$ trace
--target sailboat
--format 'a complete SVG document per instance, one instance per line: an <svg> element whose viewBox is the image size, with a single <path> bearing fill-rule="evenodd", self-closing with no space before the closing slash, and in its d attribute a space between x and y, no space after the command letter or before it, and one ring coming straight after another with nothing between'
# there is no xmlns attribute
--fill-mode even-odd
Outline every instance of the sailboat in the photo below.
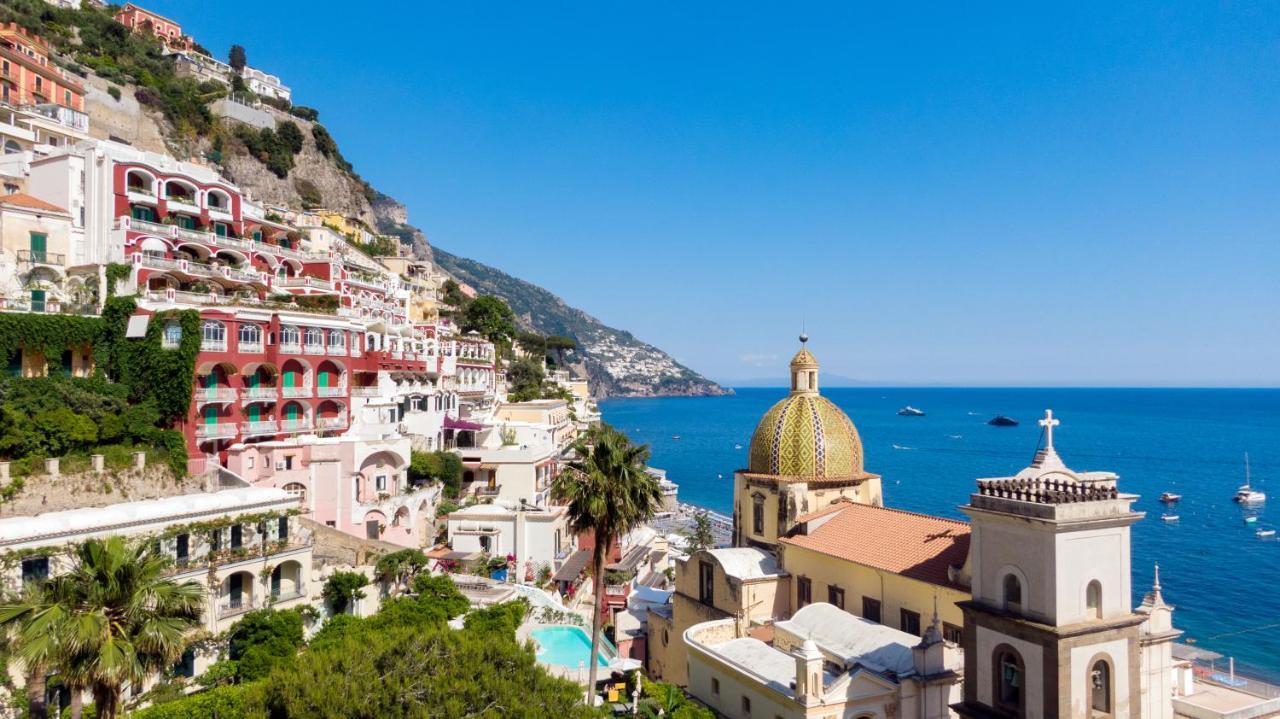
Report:
<svg viewBox="0 0 1280 719"><path fill-rule="evenodd" d="M1243 504L1257 504L1265 502L1266 498L1265 493L1252 488L1250 482L1250 472L1248 455L1246 451L1245 456L1245 484L1239 487L1233 497L1233 501Z"/></svg>

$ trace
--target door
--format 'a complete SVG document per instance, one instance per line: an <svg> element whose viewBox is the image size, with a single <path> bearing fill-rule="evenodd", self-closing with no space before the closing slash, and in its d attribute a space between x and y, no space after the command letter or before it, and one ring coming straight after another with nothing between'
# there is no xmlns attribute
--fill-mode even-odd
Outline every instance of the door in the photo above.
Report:
<svg viewBox="0 0 1280 719"><path fill-rule="evenodd" d="M216 405L206 405L203 410L204 425L214 425L218 424L218 409Z"/></svg>
<svg viewBox="0 0 1280 719"><path fill-rule="evenodd" d="M229 606L232 608L239 608L242 606L243 592L243 574L236 573L229 577L229 591L230 599Z"/></svg>
<svg viewBox="0 0 1280 719"><path fill-rule="evenodd" d="M282 379L283 388L291 388L297 386L297 374L296 370L290 369L284 371Z"/></svg>
<svg viewBox="0 0 1280 719"><path fill-rule="evenodd" d="M30 234L30 247L32 258L34 262L47 263L47 235L34 232Z"/></svg>
<svg viewBox="0 0 1280 719"><path fill-rule="evenodd" d="M259 404L255 403L248 406L246 412L248 421L252 423L261 421L261 408Z"/></svg>
<svg viewBox="0 0 1280 719"><path fill-rule="evenodd" d="M285 417L287 421L294 422L300 419L300 408L298 404L293 403L286 406L285 411Z"/></svg>
<svg viewBox="0 0 1280 719"><path fill-rule="evenodd" d="M281 587L281 576L282 572L281 567L277 566L271 573L270 582L270 592L273 597L277 597L280 595Z"/></svg>
<svg viewBox="0 0 1280 719"><path fill-rule="evenodd" d="M375 540L380 538L379 523L377 520L366 520L366 538Z"/></svg>
<svg viewBox="0 0 1280 719"><path fill-rule="evenodd" d="M34 312L45 312L46 290L31 290L31 310Z"/></svg>
<svg viewBox="0 0 1280 719"><path fill-rule="evenodd" d="M326 370L319 372L317 379L317 386L321 388L330 387L330 372Z"/></svg>

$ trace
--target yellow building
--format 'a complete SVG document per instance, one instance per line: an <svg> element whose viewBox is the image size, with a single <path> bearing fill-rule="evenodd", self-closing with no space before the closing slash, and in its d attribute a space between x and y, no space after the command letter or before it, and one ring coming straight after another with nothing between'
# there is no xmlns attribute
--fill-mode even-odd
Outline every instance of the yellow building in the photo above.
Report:
<svg viewBox="0 0 1280 719"><path fill-rule="evenodd" d="M797 519L797 525L779 542L779 561L791 576L791 606L798 610L812 603L825 602L856 615L918 637L922 636L936 607L945 639L958 644L962 641L963 612L955 603L971 599L967 566L971 528L965 522L840 500L835 504Z"/></svg>
<svg viewBox="0 0 1280 719"><path fill-rule="evenodd" d="M71 250L71 215L64 209L30 195L20 193L0 197L0 296L4 297L5 307L38 312L59 312L61 305L69 302L67 280L67 272Z"/></svg>
<svg viewBox="0 0 1280 719"><path fill-rule="evenodd" d="M739 546L753 546L769 549L776 547L778 538L795 525L798 516L815 511L842 498L873 505L882 505L880 476L864 471L862 444L856 428L846 414L819 393L819 366L815 357L803 346L790 363L791 394L774 405L761 419L751 441L748 468L734 473L734 543ZM801 343L807 342L807 336L801 335Z"/></svg>

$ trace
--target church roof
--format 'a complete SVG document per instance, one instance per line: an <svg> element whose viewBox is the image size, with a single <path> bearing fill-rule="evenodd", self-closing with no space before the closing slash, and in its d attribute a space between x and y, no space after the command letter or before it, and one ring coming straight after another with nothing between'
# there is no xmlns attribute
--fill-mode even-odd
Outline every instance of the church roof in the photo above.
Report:
<svg viewBox="0 0 1280 719"><path fill-rule="evenodd" d="M787 536L779 539L783 543L812 550L829 556L941 586L966 589L951 578L951 568L963 566L967 560L970 541L970 524L960 521L840 500L826 508L798 518L796 528Z"/></svg>
<svg viewBox="0 0 1280 719"><path fill-rule="evenodd" d="M839 657L847 667L858 663L876 672L893 672L901 676L914 672L913 647L920 643L920 637L856 616L827 603L814 603L801 608L791 618L776 623L776 630L783 630L796 637L806 637L816 643L823 652Z"/></svg>
<svg viewBox="0 0 1280 719"><path fill-rule="evenodd" d="M814 479L848 479L864 477L862 443L855 427L846 414L827 399L815 393L801 393L791 395L775 404L761 419L752 438L749 456L749 471L753 473Z"/></svg>

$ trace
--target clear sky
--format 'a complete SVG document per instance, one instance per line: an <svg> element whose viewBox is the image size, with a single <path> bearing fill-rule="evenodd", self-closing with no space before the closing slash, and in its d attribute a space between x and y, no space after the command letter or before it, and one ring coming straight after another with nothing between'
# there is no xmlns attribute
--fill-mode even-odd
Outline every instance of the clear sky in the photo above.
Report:
<svg viewBox="0 0 1280 719"><path fill-rule="evenodd" d="M1050 9L1011 4L946 3L893 9L858 3L472 3L186 2L146 0L222 58L233 41L245 45L250 64L283 76L299 104L314 106L362 175L406 204L433 244L527 278L718 380L782 375L803 319L825 370L852 377L887 382L961 384L1279 385L1280 381L1280 6L1273 2L1069 3Z"/></svg>

